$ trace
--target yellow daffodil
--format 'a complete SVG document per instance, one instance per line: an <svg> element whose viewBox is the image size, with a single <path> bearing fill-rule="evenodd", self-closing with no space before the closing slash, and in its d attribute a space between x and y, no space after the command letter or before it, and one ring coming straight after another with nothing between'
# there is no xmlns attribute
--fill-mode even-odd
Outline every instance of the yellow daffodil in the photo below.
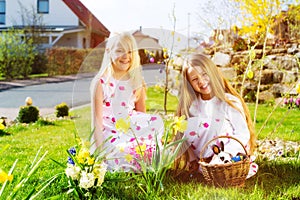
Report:
<svg viewBox="0 0 300 200"><path fill-rule="evenodd" d="M93 165L95 160L95 158L88 157L87 160L88 165Z"/></svg>
<svg viewBox="0 0 300 200"><path fill-rule="evenodd" d="M0 130L4 130L5 128L5 127L1 122L0 124Z"/></svg>
<svg viewBox="0 0 300 200"><path fill-rule="evenodd" d="M117 120L115 126L118 131L125 133L127 133L130 127L130 122L129 118L123 119L124 118L119 118L121 119Z"/></svg>
<svg viewBox="0 0 300 200"><path fill-rule="evenodd" d="M175 133L178 131L182 132L186 130L187 128L187 120L185 120L185 115L180 116L182 117L178 117L176 116L174 120L174 124L173 128Z"/></svg>
<svg viewBox="0 0 300 200"><path fill-rule="evenodd" d="M299 95L300 93L300 82L299 82L296 87L296 91Z"/></svg>
<svg viewBox="0 0 300 200"><path fill-rule="evenodd" d="M128 155L125 155L125 159L127 162L131 162L133 158L134 157L130 154L126 154Z"/></svg>
<svg viewBox="0 0 300 200"><path fill-rule="evenodd" d="M146 144L142 144L144 145L138 145L135 149L136 153L143 156L146 149Z"/></svg>
<svg viewBox="0 0 300 200"><path fill-rule="evenodd" d="M4 183L6 181L12 181L13 177L12 175L8 175L7 173L0 169L0 183Z"/></svg>

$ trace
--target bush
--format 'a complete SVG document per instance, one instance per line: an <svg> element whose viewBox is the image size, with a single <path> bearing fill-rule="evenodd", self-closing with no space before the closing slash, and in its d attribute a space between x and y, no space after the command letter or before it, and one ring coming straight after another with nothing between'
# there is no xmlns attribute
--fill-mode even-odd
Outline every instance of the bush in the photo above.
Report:
<svg viewBox="0 0 300 200"><path fill-rule="evenodd" d="M23 123L27 123L36 122L39 118L39 109L37 107L33 106L24 106L20 107L19 113L17 119L19 122Z"/></svg>
<svg viewBox="0 0 300 200"><path fill-rule="evenodd" d="M64 117L69 115L69 108L67 104L63 102L63 103L56 105L55 110L56 108L56 117Z"/></svg>
<svg viewBox="0 0 300 200"><path fill-rule="evenodd" d="M235 52L239 51L243 51L248 49L247 43L246 43L244 39L239 37L239 38L236 39L233 44L233 47L232 47Z"/></svg>

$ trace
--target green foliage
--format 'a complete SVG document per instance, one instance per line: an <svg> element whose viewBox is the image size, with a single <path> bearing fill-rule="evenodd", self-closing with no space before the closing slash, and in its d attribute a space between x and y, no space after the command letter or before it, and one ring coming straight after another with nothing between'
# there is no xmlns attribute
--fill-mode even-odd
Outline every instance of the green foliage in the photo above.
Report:
<svg viewBox="0 0 300 200"><path fill-rule="evenodd" d="M219 199L247 199L251 200L262 199L300 199L300 162L299 158L292 161L270 161L256 160L259 167L258 174L252 178L246 180L245 188L215 188L206 186L202 181L189 176L187 177L180 176L175 178L167 175L165 180L164 191L150 199ZM79 109L72 110L72 116L78 116L72 120L55 120L52 125L39 126L38 122L26 125L22 124L17 124L7 128L11 135L0 137L0 149L9 144L8 150L4 151L10 153L0 155L1 168L8 172L17 157L19 159L17 167L13 176L20 176L22 172L22 168L28 164L28 160L34 157L41 144L43 144L43 150L48 152L48 157L52 158L62 163L67 161L66 150L74 144L74 132L76 131L81 138L88 138L90 129L90 107L86 106ZM104 182L102 190L98 190L99 195L99 199L129 199L144 200L149 199L144 193L137 189L136 184L135 174L121 173L107 173L107 178L114 181ZM266 138L283 116L286 115L282 125L270 138L278 137L287 140L300 141L300 127L298 126L299 110L292 109L286 116L287 108L279 108L274 113L272 118L263 131L259 136L259 139ZM59 173L64 173L61 168L51 160L45 159L40 165L37 171L18 194L15 199L21 199L28 194L36 183L42 183ZM36 199L48 199L54 196L58 199L74 199L75 197L70 194L66 194L68 183L68 179L64 176L60 176L53 181ZM257 124L257 131L265 119L266 113L270 113L273 107L265 105L259 105ZM163 93L158 94L150 87L147 94L151 97L150 93L154 92L161 101L155 104L160 104L163 112ZM254 104L248 104L252 114L254 109ZM151 105L155 99L148 100L146 104ZM169 101L168 105L173 106ZM168 97L168 101L172 99Z"/></svg>
<svg viewBox="0 0 300 200"><path fill-rule="evenodd" d="M95 72L100 69L98 63L101 63L104 50L100 48L92 49L81 49L61 47L55 47L47 50L45 54L48 60L47 65L47 73L52 76L54 75L58 75L75 74L79 72ZM86 60L88 61L83 62L87 54L90 58Z"/></svg>
<svg viewBox="0 0 300 200"><path fill-rule="evenodd" d="M36 122L39 118L39 109L37 107L33 106L21 106L18 115L17 120L22 123L27 123Z"/></svg>
<svg viewBox="0 0 300 200"><path fill-rule="evenodd" d="M288 23L290 36L292 38L300 38L300 14L299 16L300 10L300 4L298 5L292 5L290 6L288 11L287 14Z"/></svg>
<svg viewBox="0 0 300 200"><path fill-rule="evenodd" d="M27 78L30 73L31 73L33 61L36 54L35 48L30 38L21 37L25 35L24 31L11 29L6 32L2 32L0 38L0 74L9 80L15 78L20 77Z"/></svg>
<svg viewBox="0 0 300 200"><path fill-rule="evenodd" d="M69 116L69 109L68 105L64 102L63 102L60 104L56 105L55 110L56 108L56 117L62 117Z"/></svg>

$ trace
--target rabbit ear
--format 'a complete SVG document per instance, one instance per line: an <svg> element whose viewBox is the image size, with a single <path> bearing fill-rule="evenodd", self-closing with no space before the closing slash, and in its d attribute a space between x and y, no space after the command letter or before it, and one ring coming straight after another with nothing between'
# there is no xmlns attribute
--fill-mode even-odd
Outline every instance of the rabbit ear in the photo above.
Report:
<svg viewBox="0 0 300 200"><path fill-rule="evenodd" d="M222 140L220 143L221 151L224 151L224 142Z"/></svg>
<svg viewBox="0 0 300 200"><path fill-rule="evenodd" d="M217 155L220 153L220 149L217 145L213 145L212 148L213 152Z"/></svg>

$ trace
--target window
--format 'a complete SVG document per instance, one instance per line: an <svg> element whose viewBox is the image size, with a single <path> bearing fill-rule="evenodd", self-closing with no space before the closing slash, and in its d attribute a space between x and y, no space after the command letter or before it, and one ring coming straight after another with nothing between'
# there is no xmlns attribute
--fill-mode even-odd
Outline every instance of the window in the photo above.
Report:
<svg viewBox="0 0 300 200"><path fill-rule="evenodd" d="M40 13L49 13L49 0L37 0L37 12Z"/></svg>
<svg viewBox="0 0 300 200"><path fill-rule="evenodd" d="M1 25L5 24L5 16L6 4L5 0L0 0L0 24L3 24Z"/></svg>

